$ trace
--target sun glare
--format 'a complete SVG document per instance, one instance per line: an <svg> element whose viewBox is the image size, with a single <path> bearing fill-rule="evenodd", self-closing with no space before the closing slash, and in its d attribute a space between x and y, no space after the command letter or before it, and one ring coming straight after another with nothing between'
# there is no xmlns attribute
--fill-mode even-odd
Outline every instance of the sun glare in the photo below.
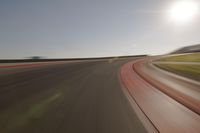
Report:
<svg viewBox="0 0 200 133"><path fill-rule="evenodd" d="M190 21L197 15L198 11L198 3L192 0L180 0L176 2L171 6L171 7L168 12L169 16L171 20L176 22L179 23L185 23Z"/></svg>

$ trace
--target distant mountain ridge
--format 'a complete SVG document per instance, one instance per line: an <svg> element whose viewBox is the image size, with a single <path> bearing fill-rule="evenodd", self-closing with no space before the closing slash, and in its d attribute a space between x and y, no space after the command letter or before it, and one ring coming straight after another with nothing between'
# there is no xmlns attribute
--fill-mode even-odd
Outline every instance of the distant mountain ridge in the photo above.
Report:
<svg viewBox="0 0 200 133"><path fill-rule="evenodd" d="M176 50L170 54L176 54L187 53L200 52L200 44L195 44L197 45L186 46L177 50Z"/></svg>

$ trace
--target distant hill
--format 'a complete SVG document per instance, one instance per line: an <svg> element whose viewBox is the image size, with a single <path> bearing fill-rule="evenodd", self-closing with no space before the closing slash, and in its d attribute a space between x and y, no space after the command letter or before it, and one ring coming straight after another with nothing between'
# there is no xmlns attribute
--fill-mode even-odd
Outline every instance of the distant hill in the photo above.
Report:
<svg viewBox="0 0 200 133"><path fill-rule="evenodd" d="M174 51L175 52L170 53L172 54L176 54L187 53L200 52L200 44L196 44L198 45L193 45L184 47Z"/></svg>

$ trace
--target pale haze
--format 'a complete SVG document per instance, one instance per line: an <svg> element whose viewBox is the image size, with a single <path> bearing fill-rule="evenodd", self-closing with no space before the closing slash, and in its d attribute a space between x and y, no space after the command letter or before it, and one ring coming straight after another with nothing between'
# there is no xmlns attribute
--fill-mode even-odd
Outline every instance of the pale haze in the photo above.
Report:
<svg viewBox="0 0 200 133"><path fill-rule="evenodd" d="M23 58L34 56L41 56L49 58L73 58L117 56L126 55L151 54L164 54L172 51L180 47L200 43L200 15L198 12L192 20L185 23L179 23L170 19L168 11L172 5L177 0L0 0L0 59ZM199 4L199 0L195 1Z"/></svg>

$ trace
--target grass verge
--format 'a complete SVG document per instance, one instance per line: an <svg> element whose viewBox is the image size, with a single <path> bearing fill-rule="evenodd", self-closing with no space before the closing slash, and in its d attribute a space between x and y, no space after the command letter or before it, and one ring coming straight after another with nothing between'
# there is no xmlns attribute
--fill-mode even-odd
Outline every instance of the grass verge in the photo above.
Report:
<svg viewBox="0 0 200 133"><path fill-rule="evenodd" d="M171 72L179 75L182 76L195 80L200 82L200 65L196 65L184 64L163 64L155 63L156 66L160 68Z"/></svg>
<svg viewBox="0 0 200 133"><path fill-rule="evenodd" d="M200 52L198 53L194 53L179 55L173 55L167 56L157 60L158 61L168 61L183 62L200 62Z"/></svg>

